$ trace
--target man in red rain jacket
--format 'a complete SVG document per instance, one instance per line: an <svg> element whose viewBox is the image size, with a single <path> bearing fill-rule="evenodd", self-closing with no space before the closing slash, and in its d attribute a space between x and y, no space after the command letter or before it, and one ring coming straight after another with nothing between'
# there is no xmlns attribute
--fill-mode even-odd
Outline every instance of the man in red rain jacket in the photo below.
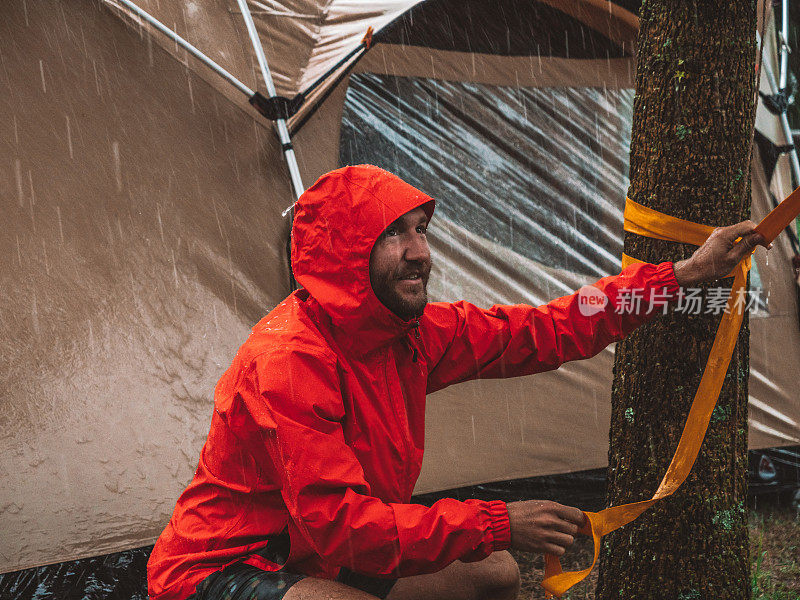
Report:
<svg viewBox="0 0 800 600"><path fill-rule="evenodd" d="M580 510L550 502L514 502L442 499L431 507L409 503L423 457L425 399L427 394L469 379L519 376L555 369L566 361L591 357L653 316L617 310L623 289L638 289L646 299L652 290L675 298L679 286L722 277L761 239L748 222L720 229L687 262L634 265L593 285L610 300L605 309L588 316L581 314L576 293L540 307L517 305L480 309L468 303L427 303L426 287L431 263L425 232L434 209L434 200L390 173L371 166L346 167L322 176L297 202L293 229L292 267L301 286L256 325L216 387L211 427L194 478L177 502L173 516L155 546L148 565L149 591L152 600L176 600L341 598L350 600L436 598L451 600L516 598L519 584L518 568L506 548L562 554L584 519Z"/></svg>

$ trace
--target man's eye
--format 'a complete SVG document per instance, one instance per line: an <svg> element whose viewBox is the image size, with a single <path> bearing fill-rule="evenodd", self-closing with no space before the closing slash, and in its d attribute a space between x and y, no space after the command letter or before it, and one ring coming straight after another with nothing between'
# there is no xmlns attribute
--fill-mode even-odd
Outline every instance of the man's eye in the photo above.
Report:
<svg viewBox="0 0 800 600"><path fill-rule="evenodd" d="M384 235L387 237L394 236L396 236L398 232L396 228L392 227L385 229Z"/></svg>
<svg viewBox="0 0 800 600"><path fill-rule="evenodd" d="M426 234L427 230L427 227L423 225L421 225L416 228L417 233Z"/></svg>

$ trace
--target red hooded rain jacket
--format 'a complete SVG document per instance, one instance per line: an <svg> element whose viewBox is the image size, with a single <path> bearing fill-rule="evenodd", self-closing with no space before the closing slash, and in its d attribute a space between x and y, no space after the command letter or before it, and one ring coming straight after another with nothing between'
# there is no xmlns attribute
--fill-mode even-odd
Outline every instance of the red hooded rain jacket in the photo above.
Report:
<svg viewBox="0 0 800 600"><path fill-rule="evenodd" d="M404 322L384 306L371 290L368 265L372 245L389 223L420 205L431 215L434 200L390 173L371 166L345 167L321 177L298 201L293 229L292 268L303 289L294 292L256 325L217 385L211 427L193 479L179 499L172 518L156 544L148 564L149 592L153 600L180 600L191 594L202 579L238 559L271 571L281 567L253 554L286 528L292 544L286 568L313 576L334 579L342 566L364 574L394 578L438 571L455 560L476 561L510 545L508 513L504 502L444 499L429 507L409 503L422 463L426 394L469 379L520 376L557 368L562 362L591 357L653 316L614 311L622 289L661 290L674 297L678 289L671 263L633 265L594 284L610 299L607 309L587 317L580 313L577 293L538 307L519 305L480 309L466 302L429 304L419 320Z"/></svg>

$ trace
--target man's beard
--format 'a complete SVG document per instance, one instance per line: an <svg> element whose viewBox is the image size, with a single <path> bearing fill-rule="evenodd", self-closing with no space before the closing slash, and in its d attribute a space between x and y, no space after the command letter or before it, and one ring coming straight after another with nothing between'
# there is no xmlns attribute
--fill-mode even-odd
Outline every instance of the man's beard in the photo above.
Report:
<svg viewBox="0 0 800 600"><path fill-rule="evenodd" d="M391 278L372 282L373 290L378 298L386 307L403 320L407 321L415 317L421 316L428 301L427 286L431 265L428 263L427 267L421 266L415 269L407 269L420 271L420 278L422 282L422 293L409 298L400 294L394 289L397 282L402 279L404 273L393 274Z"/></svg>

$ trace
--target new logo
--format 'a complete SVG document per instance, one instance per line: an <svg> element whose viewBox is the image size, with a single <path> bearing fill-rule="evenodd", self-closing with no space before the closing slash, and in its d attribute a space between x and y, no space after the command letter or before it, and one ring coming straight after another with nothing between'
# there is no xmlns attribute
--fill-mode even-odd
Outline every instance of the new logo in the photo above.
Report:
<svg viewBox="0 0 800 600"><path fill-rule="evenodd" d="M604 310L608 303L608 297L599 289L590 285L582 286L578 291L578 301L580 313L584 316L592 316Z"/></svg>

